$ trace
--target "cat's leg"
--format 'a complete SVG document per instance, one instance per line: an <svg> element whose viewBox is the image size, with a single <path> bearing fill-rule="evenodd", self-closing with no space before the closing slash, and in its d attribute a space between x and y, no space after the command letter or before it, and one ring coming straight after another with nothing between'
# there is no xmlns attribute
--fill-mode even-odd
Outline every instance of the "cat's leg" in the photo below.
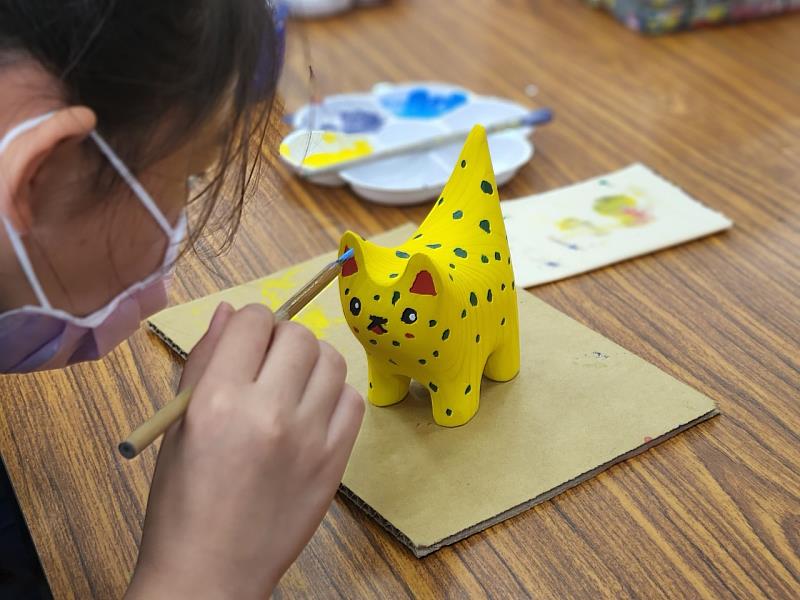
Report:
<svg viewBox="0 0 800 600"><path fill-rule="evenodd" d="M516 322L511 323L505 323L500 327L504 328L504 338L500 345L488 358L484 371L486 377L495 381L503 382L511 380L519 373L520 367L520 351L519 328Z"/></svg>
<svg viewBox="0 0 800 600"><path fill-rule="evenodd" d="M481 373L468 373L462 371L448 378L439 385L434 384L435 388L429 386L431 396L433 416L436 423L441 426L454 427L463 425L470 421L478 411L480 394Z"/></svg>
<svg viewBox="0 0 800 600"><path fill-rule="evenodd" d="M408 392L410 381L410 377L394 374L381 365L377 365L377 359L368 357L368 370L369 382L368 399L371 404L383 407L392 405L399 402L405 398Z"/></svg>

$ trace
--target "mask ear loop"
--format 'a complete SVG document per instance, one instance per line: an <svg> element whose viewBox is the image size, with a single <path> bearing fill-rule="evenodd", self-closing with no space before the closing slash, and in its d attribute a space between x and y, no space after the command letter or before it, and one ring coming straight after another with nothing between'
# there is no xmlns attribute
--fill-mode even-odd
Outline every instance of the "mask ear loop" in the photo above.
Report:
<svg viewBox="0 0 800 600"><path fill-rule="evenodd" d="M37 298L42 308L51 309L52 307L47 298L34 271L31 261L18 233L11 224L7 218L3 217L3 222L8 237L17 256L19 263L25 274L27 279Z"/></svg>
<svg viewBox="0 0 800 600"><path fill-rule="evenodd" d="M130 171L124 163L100 135L96 130L90 133L90 136L104 155L120 176L128 185L143 205L162 229L169 239L173 238L174 231L171 225L152 198L137 179Z"/></svg>
<svg viewBox="0 0 800 600"><path fill-rule="evenodd" d="M52 308L36 275L26 249L19 234L14 228L8 219L4 216L2 220L9 240L16 254L21 267L42 308L48 309ZM52 111L39 116L22 122L9 130L0 142L0 154L4 153L13 140L22 134L38 126L56 114Z"/></svg>

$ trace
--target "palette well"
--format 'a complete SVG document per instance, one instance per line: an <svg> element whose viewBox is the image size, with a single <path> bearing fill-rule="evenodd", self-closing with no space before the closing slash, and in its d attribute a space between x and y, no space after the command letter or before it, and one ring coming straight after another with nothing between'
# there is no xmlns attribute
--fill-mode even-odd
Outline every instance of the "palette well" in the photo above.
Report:
<svg viewBox="0 0 800 600"><path fill-rule="evenodd" d="M476 122L485 125L529 114L530 108L505 99L478 95L458 86L432 82L414 82L400 85L380 83L369 93L328 96L320 103L302 107L290 118L294 130L281 142L280 155L289 166L313 163L319 165L346 157L365 156L390 147L460 130L469 130ZM310 181L322 185L348 185L361 197L379 203L397 205L413 204L434 198L446 181L461 148L463 141L416 154L382 160L330 174L312 176ZM503 185L533 156L534 147L530 140L531 127L494 133L488 137L497 184ZM309 143L307 136L309 130L319 131ZM340 134L348 134L346 142Z"/></svg>
<svg viewBox="0 0 800 600"><path fill-rule="evenodd" d="M479 414L465 426L453 429L438 427L431 418L429 392L415 384L406 400L390 407L368 406L362 428L343 479L341 491L418 557L429 554L520 513L669 438L717 414L715 402L524 291L519 294L522 368L518 377L506 384L484 383ZM238 307L254 301L277 307L334 256L333 252L272 275L163 311L150 319L150 328L184 357L202 336L218 303L225 300ZM348 359L348 381L365 395L368 384L365 355L344 322L336 286L329 287L296 318L332 344ZM376 243L393 247L407 238L415 229L409 225L376 237Z"/></svg>

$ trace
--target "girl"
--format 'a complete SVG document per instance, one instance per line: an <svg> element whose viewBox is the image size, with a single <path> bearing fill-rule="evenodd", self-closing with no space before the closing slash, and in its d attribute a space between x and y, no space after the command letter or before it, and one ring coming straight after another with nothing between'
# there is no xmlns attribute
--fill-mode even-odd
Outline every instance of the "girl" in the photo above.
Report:
<svg viewBox="0 0 800 600"><path fill-rule="evenodd" d="M213 168L191 218L190 243L196 240L219 201L234 230L252 166L251 150L260 146L278 73L279 43L266 0L81 0L0 0L0 317L0 372L29 372L99 358L136 330L141 320L165 305L164 277L186 232L187 177ZM258 305L236 311L223 303L185 365L181 386L194 386L193 400L184 420L165 435L152 485L138 562L127 594L131 598L262 598L267 596L318 526L337 488L363 416L363 400L345 382L344 358L296 323L275 323L271 312ZM237 201L219 200L222 189L238 189Z"/></svg>

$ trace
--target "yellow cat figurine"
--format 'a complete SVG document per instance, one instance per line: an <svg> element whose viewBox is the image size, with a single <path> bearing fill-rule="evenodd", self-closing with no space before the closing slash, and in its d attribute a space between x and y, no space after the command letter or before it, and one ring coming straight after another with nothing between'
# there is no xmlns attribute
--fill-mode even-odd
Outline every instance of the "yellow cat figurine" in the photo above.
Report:
<svg viewBox="0 0 800 600"><path fill-rule="evenodd" d="M518 306L508 244L484 127L475 126L467 139L452 174L429 215L410 239L394 249L378 246L349 231L342 236L340 253L352 247L355 256L344 264L339 279L340 296L347 323L367 353L369 377L368 400L375 406L389 406L402 400L407 394L411 377L430 390L434 420L439 425L451 427L466 424L478 411L482 375L497 381L508 381L517 375L520 364Z"/></svg>

